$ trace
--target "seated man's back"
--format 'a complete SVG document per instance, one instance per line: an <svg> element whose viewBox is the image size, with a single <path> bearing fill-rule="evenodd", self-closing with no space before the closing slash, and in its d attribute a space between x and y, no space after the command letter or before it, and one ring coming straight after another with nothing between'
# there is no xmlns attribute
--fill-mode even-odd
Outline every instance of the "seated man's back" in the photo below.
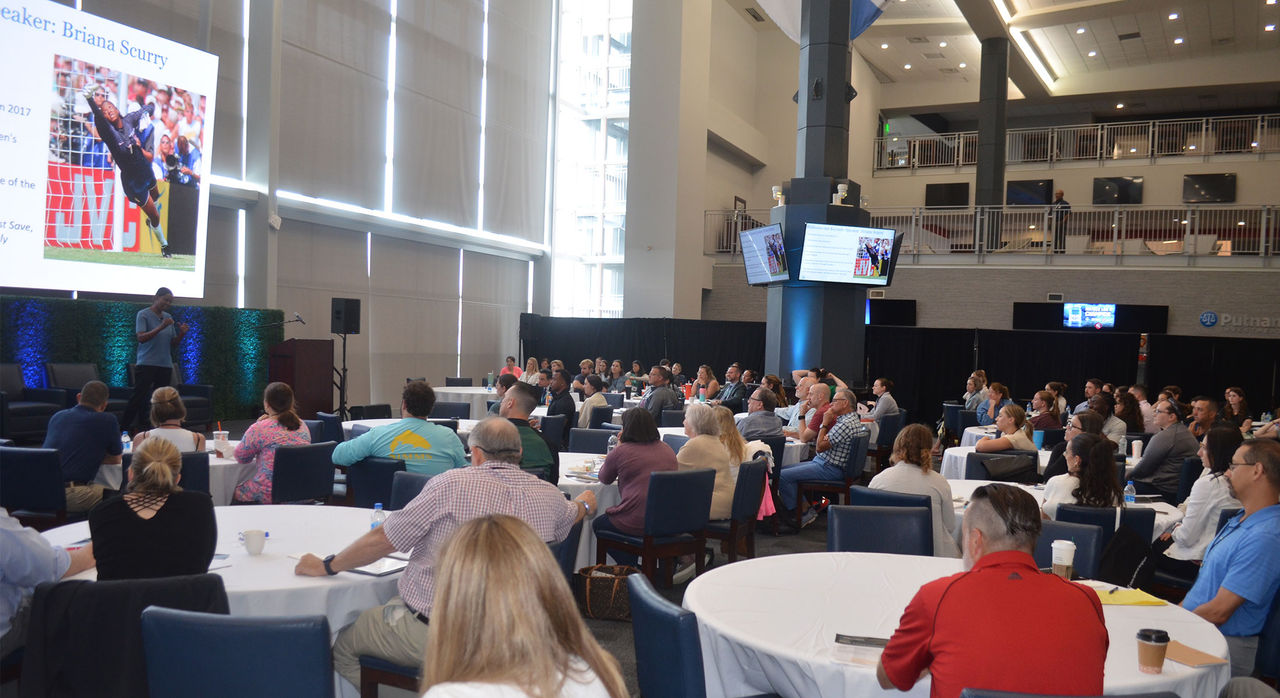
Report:
<svg viewBox="0 0 1280 698"><path fill-rule="evenodd" d="M453 468L464 467L467 463L462 444L456 433L447 427L414 417L407 417L396 423L378 427L351 440L338 444L333 453L333 463L340 465L351 465L367 457L391 458L404 461L407 471L429 475L437 475Z"/></svg>

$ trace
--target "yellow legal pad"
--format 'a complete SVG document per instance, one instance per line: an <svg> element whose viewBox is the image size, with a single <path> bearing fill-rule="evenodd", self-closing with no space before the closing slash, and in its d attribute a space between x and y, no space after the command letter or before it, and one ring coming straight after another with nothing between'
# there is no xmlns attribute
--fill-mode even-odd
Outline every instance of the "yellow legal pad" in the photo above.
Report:
<svg viewBox="0 0 1280 698"><path fill-rule="evenodd" d="M1119 588L1113 592L1108 589L1093 587L1103 605L1165 606L1167 602L1143 591L1138 589Z"/></svg>

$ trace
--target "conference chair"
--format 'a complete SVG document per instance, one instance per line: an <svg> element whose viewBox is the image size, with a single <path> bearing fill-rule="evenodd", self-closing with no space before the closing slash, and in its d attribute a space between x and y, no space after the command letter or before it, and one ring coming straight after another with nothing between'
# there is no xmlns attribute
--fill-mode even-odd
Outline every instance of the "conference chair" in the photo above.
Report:
<svg viewBox="0 0 1280 698"><path fill-rule="evenodd" d="M303 423L307 428L310 435L310 439L311 443L319 443L323 441L324 423L318 419L312 420L304 418Z"/></svg>
<svg viewBox="0 0 1280 698"><path fill-rule="evenodd" d="M641 556L642 572L653 581L657 573L659 561L668 560L662 566L662 583L667 589L673 585L673 570L675 558L691 554L695 556L696 574L702 574L705 566L706 530L716 472L710 468L685 471L664 471L650 473L643 531L642 536L634 536L615 531L597 530L597 564L605 564L608 552L615 549Z"/></svg>
<svg viewBox="0 0 1280 698"><path fill-rule="evenodd" d="M607 454L609 439L617 436L618 432L612 430L571 428L569 434L567 452L580 453Z"/></svg>
<svg viewBox="0 0 1280 698"><path fill-rule="evenodd" d="M368 655L361 655L359 659L360 671L360 681L359 692L360 698L379 698L379 685L387 685L417 694L421 681L418 665L413 667L398 665L384 659Z"/></svg>
<svg viewBox="0 0 1280 698"><path fill-rule="evenodd" d="M618 409L624 407L624 401L625 395L622 393L603 392L606 403L614 409Z"/></svg>
<svg viewBox="0 0 1280 698"><path fill-rule="evenodd" d="M925 507L881 506L830 506L828 512L827 552L842 552L892 553L927 556L932 556L933 550L931 510Z"/></svg>
<svg viewBox="0 0 1280 698"><path fill-rule="evenodd" d="M588 425L588 429L603 429L607 423L611 425L614 409L611 405L591 407Z"/></svg>
<svg viewBox="0 0 1280 698"><path fill-rule="evenodd" d="M63 391L63 406L68 409L76 404L76 396L85 384L94 380L101 380L97 365L93 363L45 363L46 381L47 388ZM134 390L129 387L113 387L109 388L109 399L105 410L121 419Z"/></svg>
<svg viewBox="0 0 1280 698"><path fill-rule="evenodd" d="M943 420L945 432L949 434L949 443L953 444L958 443L963 431L960 414L963 410L963 405L956 403L943 403Z"/></svg>
<svg viewBox="0 0 1280 698"><path fill-rule="evenodd" d="M670 447L677 454L684 444L688 442L689 438L685 435L671 434L662 435L662 441Z"/></svg>
<svg viewBox="0 0 1280 698"><path fill-rule="evenodd" d="M540 421L540 430L553 453L563 450L565 436L568 416L562 414L542 417Z"/></svg>
<svg viewBox="0 0 1280 698"><path fill-rule="evenodd" d="M65 397L63 391L47 389L26 387L20 365L12 363L0 363L0 437L28 441L42 440L47 432L48 423L52 416L63 408Z"/></svg>
<svg viewBox="0 0 1280 698"><path fill-rule="evenodd" d="M458 377L450 376L445 378L445 387L474 387L474 380L470 377Z"/></svg>
<svg viewBox="0 0 1280 698"><path fill-rule="evenodd" d="M661 414L659 427L682 427L684 424L684 410L663 409Z"/></svg>
<svg viewBox="0 0 1280 698"><path fill-rule="evenodd" d="M388 510L398 510L402 509L419 494L431 476L423 474L401 471L393 472L390 500Z"/></svg>
<svg viewBox="0 0 1280 698"><path fill-rule="evenodd" d="M785 436L780 435L772 437L764 437L757 439L768 445L772 455L775 472L782 467L783 462L785 455L785 450L787 441ZM771 480L771 486L776 486L776 477Z"/></svg>
<svg viewBox="0 0 1280 698"><path fill-rule="evenodd" d="M181 363L175 361L172 366L170 381L170 386L176 389L187 411L187 415L183 422L184 426L203 426L206 432L214 422L212 403L213 393L213 386L205 384L189 384L184 381L185 372ZM135 364L128 364L127 369L128 382L131 392L135 382Z"/></svg>
<svg viewBox="0 0 1280 698"><path fill-rule="evenodd" d="M501 400L486 400L486 414L490 414L490 411L494 410L496 405L500 404Z"/></svg>
<svg viewBox="0 0 1280 698"><path fill-rule="evenodd" d="M365 433L372 431L370 426L359 424L353 424L350 430L350 438L353 439L357 438Z"/></svg>
<svg viewBox="0 0 1280 698"><path fill-rule="evenodd" d="M152 606L141 612L141 631L146 660L146 674L151 698L217 698L240 695L297 695L333 697L335 688L330 647L330 627L326 616L236 617Z"/></svg>
<svg viewBox="0 0 1280 698"><path fill-rule="evenodd" d="M838 480L802 480L797 485L797 501L809 495L826 494L835 504L843 501L856 481L860 479L864 471L869 449L869 434L855 438L850 448L850 457L845 465L843 478ZM796 517L795 526L800 529L803 514L801 508L793 503L783 503L794 507Z"/></svg>
<svg viewBox="0 0 1280 698"><path fill-rule="evenodd" d="M887 415L881 418L879 424L879 431L877 435L876 448L868 454L876 460L876 473L887 467L889 457L892 453L893 443L902 427L906 424L907 414L906 410L900 409L898 415Z"/></svg>
<svg viewBox="0 0 1280 698"><path fill-rule="evenodd" d="M323 442L316 444L285 446L278 447L275 453L271 503L276 504L313 501L325 504L333 494L334 470L332 455L336 442Z"/></svg>
<svg viewBox="0 0 1280 698"><path fill-rule="evenodd" d="M1255 674L1273 685L1280 679L1280 594L1276 594L1267 618L1261 631L1258 648L1255 658Z"/></svg>
<svg viewBox="0 0 1280 698"><path fill-rule="evenodd" d="M765 477L768 465L763 457L740 464L735 487L730 518L726 520L713 520L708 522L706 532L708 538L724 541L729 563L736 562L738 555L739 541L742 541L748 558L755 558L755 535L756 523L764 491Z"/></svg>
<svg viewBox="0 0 1280 698"><path fill-rule="evenodd" d="M375 504L380 503L386 508L391 503L393 491L393 481L395 473L406 471L405 461L391 458L375 457L367 457L347 467L347 486L349 494L349 506L373 509Z"/></svg>
<svg viewBox="0 0 1280 698"><path fill-rule="evenodd" d="M181 477L180 486L185 491L197 491L210 495L209 452L199 452L181 453ZM133 453L122 453L120 490L125 492L130 478L130 468Z"/></svg>
<svg viewBox="0 0 1280 698"><path fill-rule="evenodd" d="M317 418L323 425L320 441L333 441L339 444L345 440L341 417L337 414L324 412L316 412Z"/></svg>
<svg viewBox="0 0 1280 698"><path fill-rule="evenodd" d="M1178 506L1189 497L1194 482L1203 474L1204 466L1199 456L1185 457L1181 466L1178 489L1174 501L1170 502L1173 506Z"/></svg>
<svg viewBox="0 0 1280 698"><path fill-rule="evenodd" d="M1056 520L1069 523L1088 524L1100 527L1102 531L1101 549L1105 550L1111 539L1116 528L1116 507L1087 507L1071 504L1060 504L1057 510ZM1154 509L1123 507L1121 515L1121 525L1130 527L1143 541L1151 541L1153 537L1155 513Z"/></svg>
<svg viewBox="0 0 1280 698"><path fill-rule="evenodd" d="M361 406L352 406L350 410L351 417L352 421L370 419L392 419L392 413L390 404L372 404Z"/></svg>
<svg viewBox="0 0 1280 698"><path fill-rule="evenodd" d="M1232 517L1243 510L1240 508L1231 508L1227 509L1223 509L1220 513L1215 532L1220 531Z"/></svg>
<svg viewBox="0 0 1280 698"><path fill-rule="evenodd" d="M60 467L60 458L57 449L47 449L0 447L0 506L25 525L41 531L66 523L69 519L66 509L65 486ZM74 517L78 519L85 518L84 514Z"/></svg>
<svg viewBox="0 0 1280 698"><path fill-rule="evenodd" d="M556 542L548 542L548 546L570 585L572 586L576 560L581 536L582 528L585 518L574 523L563 541Z"/></svg>
<svg viewBox="0 0 1280 698"><path fill-rule="evenodd" d="M963 434L964 430L970 427L979 426L976 410L961 410L959 414L960 424L959 434Z"/></svg>
<svg viewBox="0 0 1280 698"><path fill-rule="evenodd" d="M1155 434L1143 432L1128 432L1125 434L1126 442L1130 445L1136 441L1143 441L1144 449L1154 435Z"/></svg>
<svg viewBox="0 0 1280 698"><path fill-rule="evenodd" d="M1035 476L1035 483L1039 482L1038 472L1039 456L1037 451L1011 449L1003 451L978 453L980 452L972 452L966 455L965 474L965 479L976 480L1001 480L993 477L986 467L985 461L995 458L1021 455L1028 456L1032 459L1033 467L1029 474ZM1027 484L1031 484L1029 479Z"/></svg>
<svg viewBox="0 0 1280 698"><path fill-rule="evenodd" d="M471 416L471 404L466 402L446 402L438 401L435 404L429 416L437 419L469 419Z"/></svg>
<svg viewBox="0 0 1280 698"><path fill-rule="evenodd" d="M1050 449L1063 441L1065 437L1065 429L1047 429L1043 430L1043 439L1041 447L1046 450Z"/></svg>
<svg viewBox="0 0 1280 698"><path fill-rule="evenodd" d="M1052 543L1056 540L1069 540L1076 544L1076 548L1073 565L1076 576L1087 579L1096 579L1103 549L1101 544L1103 529L1098 526L1045 519L1042 523L1042 530L1037 542L1033 556L1039 568L1048 569L1052 564Z"/></svg>

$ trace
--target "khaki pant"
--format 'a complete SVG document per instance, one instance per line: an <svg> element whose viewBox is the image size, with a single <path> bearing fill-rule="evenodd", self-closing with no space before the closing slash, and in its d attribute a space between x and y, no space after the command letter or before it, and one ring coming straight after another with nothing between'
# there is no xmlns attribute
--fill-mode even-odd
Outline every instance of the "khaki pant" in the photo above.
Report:
<svg viewBox="0 0 1280 698"><path fill-rule="evenodd" d="M384 605L365 610L352 624L340 630L333 647L333 655L335 670L358 689L360 673L359 660L360 655L372 655L405 667L421 667L427 641L428 626L417 618L400 597L396 596Z"/></svg>
<svg viewBox="0 0 1280 698"><path fill-rule="evenodd" d="M80 486L66 486L65 491L67 509L68 513L79 513L86 512L103 499L104 486L96 483Z"/></svg>

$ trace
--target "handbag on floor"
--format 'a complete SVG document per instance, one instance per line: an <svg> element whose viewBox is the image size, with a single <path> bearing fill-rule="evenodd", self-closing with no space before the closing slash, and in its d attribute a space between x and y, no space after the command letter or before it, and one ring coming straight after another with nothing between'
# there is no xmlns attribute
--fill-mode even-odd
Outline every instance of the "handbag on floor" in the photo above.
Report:
<svg viewBox="0 0 1280 698"><path fill-rule="evenodd" d="M575 599L583 615L588 618L627 621L631 619L628 590L626 577L633 574L640 574L641 570L635 567L626 565L592 565L578 570L574 575L573 590Z"/></svg>

